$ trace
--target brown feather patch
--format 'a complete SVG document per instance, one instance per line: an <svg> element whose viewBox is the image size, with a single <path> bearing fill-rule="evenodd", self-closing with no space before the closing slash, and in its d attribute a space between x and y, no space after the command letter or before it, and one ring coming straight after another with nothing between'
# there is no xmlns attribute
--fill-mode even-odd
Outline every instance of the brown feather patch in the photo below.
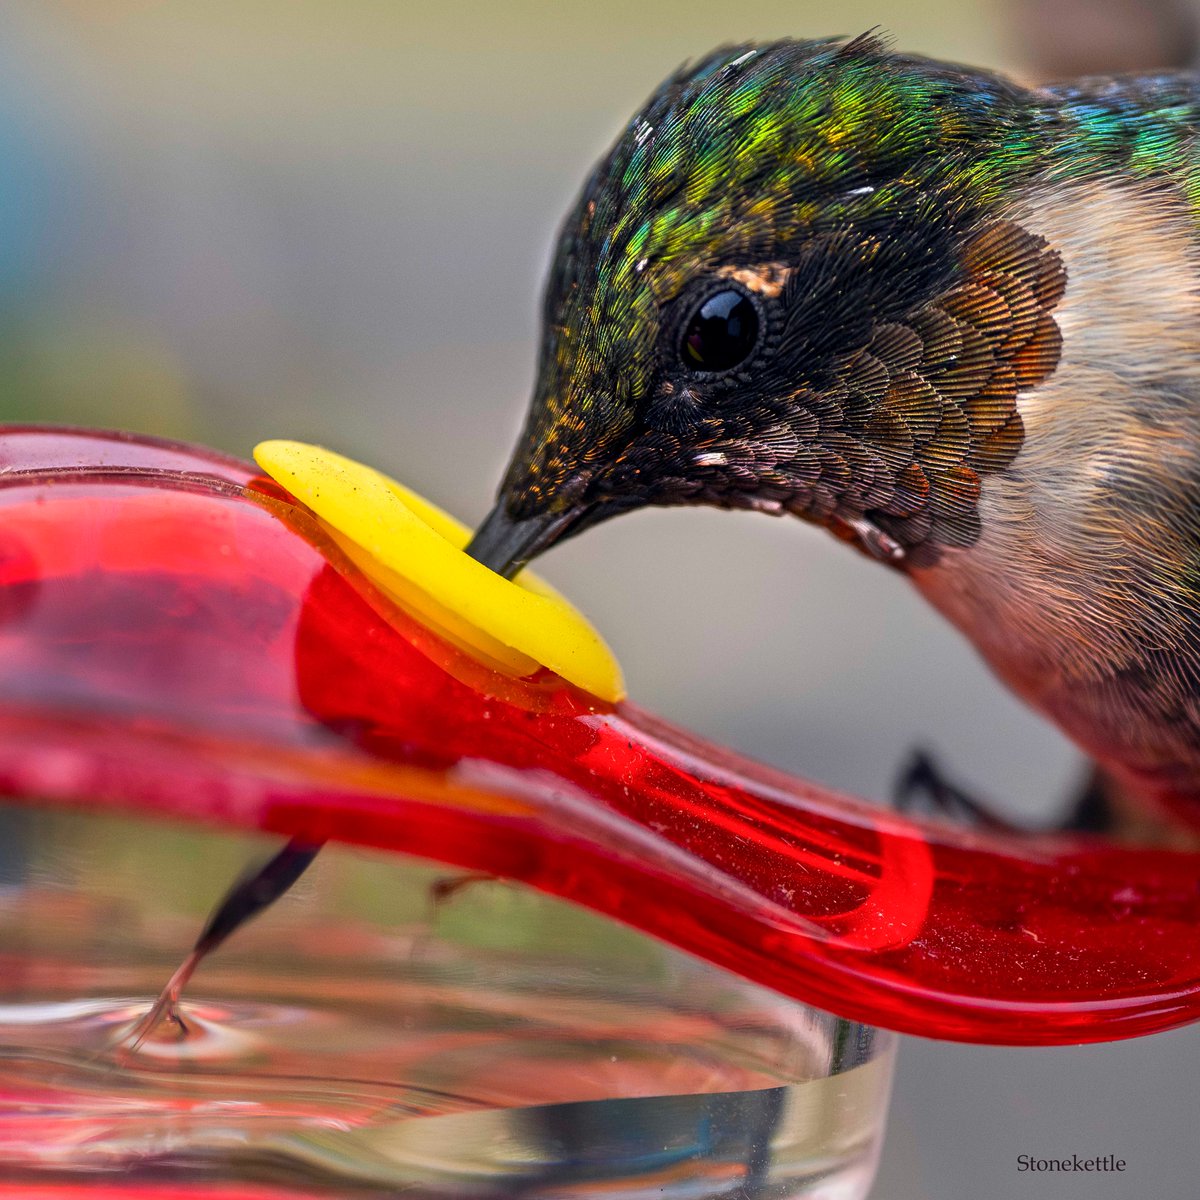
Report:
<svg viewBox="0 0 1200 1200"><path fill-rule="evenodd" d="M888 374L882 404L861 434L867 446L895 472L890 499L878 509L861 514L904 546L909 564L923 567L936 559L944 547L968 547L979 537L980 476L1005 470L1019 452L1025 431L1017 410L1018 394L1047 380L1061 357L1062 337L1052 312L1064 293L1066 276L1060 256L1045 240L1006 220L987 227L965 251L966 280L906 323L881 326L850 373L879 386L881 369Z"/></svg>

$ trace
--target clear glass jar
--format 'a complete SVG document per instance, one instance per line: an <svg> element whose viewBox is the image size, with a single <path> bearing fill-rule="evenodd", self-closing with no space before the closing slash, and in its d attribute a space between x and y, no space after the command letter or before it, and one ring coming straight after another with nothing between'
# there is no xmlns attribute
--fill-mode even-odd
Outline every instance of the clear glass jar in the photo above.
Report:
<svg viewBox="0 0 1200 1200"><path fill-rule="evenodd" d="M46 1181L91 1196L96 1183L121 1179L119 1196L162 1195L163 1186L215 1188L195 1195L480 1197L814 1197L853 1200L869 1188L884 1128L896 1038L790 1000L579 908L509 882L461 877L428 863L329 846L288 898L245 928L201 967L184 998L182 1026L167 1022L135 1050L127 1034L191 944L206 913L245 866L273 850L268 839L145 820L10 805L0 810L0 1183Z"/></svg>

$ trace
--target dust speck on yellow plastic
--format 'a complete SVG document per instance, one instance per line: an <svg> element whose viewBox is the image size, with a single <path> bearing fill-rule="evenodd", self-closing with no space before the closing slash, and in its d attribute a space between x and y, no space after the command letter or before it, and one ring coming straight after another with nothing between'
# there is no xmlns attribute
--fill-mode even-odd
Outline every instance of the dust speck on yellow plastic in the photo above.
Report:
<svg viewBox="0 0 1200 1200"><path fill-rule="evenodd" d="M529 570L520 572L511 583L462 552L471 534L466 527L418 495L371 468L320 447L276 439L258 445L253 453L259 466L320 518L339 545L380 590L482 659L514 675L525 676L542 665L603 700L614 702L624 697L623 677L613 654L584 616Z"/></svg>

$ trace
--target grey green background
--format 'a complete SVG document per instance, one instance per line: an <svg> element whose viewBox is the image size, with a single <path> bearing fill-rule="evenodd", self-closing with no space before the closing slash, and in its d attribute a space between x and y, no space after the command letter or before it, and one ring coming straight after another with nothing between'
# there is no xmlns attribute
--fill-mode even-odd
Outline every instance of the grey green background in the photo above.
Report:
<svg viewBox="0 0 1200 1200"><path fill-rule="evenodd" d="M585 170L663 74L722 41L888 29L902 48L1028 74L1062 63L1150 62L1181 49L1179 27L1161 23L1162 4L961 0L731 3L631 0L586 4L261 0L164 4L129 0L7 0L0 20L0 419L69 421L122 427L200 440L245 454L257 438L285 436L322 442L386 469L470 521L483 515L531 389L539 289L555 228ZM655 512L626 517L554 552L542 570L588 610L623 658L633 696L648 708L777 765L882 800L905 753L920 743L975 789L1029 816L1061 803L1081 770L1075 751L1000 689L955 634L925 610L903 582L800 523L707 512ZM976 1200L1196 1196L1199 1034L1187 1031L1115 1046L1033 1051L961 1047L910 1040L903 1047L889 1138L874 1195L879 1200ZM1067 1179L1017 1174L1017 1154L1066 1155L1118 1154L1130 1163L1125 1176Z"/></svg>

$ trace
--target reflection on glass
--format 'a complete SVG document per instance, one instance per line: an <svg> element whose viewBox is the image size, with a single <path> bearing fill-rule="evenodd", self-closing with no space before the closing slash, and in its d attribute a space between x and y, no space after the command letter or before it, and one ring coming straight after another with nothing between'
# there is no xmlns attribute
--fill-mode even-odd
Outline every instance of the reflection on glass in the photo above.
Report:
<svg viewBox="0 0 1200 1200"><path fill-rule="evenodd" d="M174 1183L266 1185L289 1195L392 1193L419 1196L653 1196L859 1197L874 1169L889 1090L894 1038L781 997L600 917L524 888L485 879L453 880L429 865L330 848L296 896L246 930L201 969L183 1006L184 1028L168 1025L133 1053L122 1040L174 965L234 865L265 851L261 839L180 830L170 825L10 808L3 813L5 903L0 912L0 1096L0 1182L43 1178L80 1188L117 1175L133 1195Z"/></svg>

